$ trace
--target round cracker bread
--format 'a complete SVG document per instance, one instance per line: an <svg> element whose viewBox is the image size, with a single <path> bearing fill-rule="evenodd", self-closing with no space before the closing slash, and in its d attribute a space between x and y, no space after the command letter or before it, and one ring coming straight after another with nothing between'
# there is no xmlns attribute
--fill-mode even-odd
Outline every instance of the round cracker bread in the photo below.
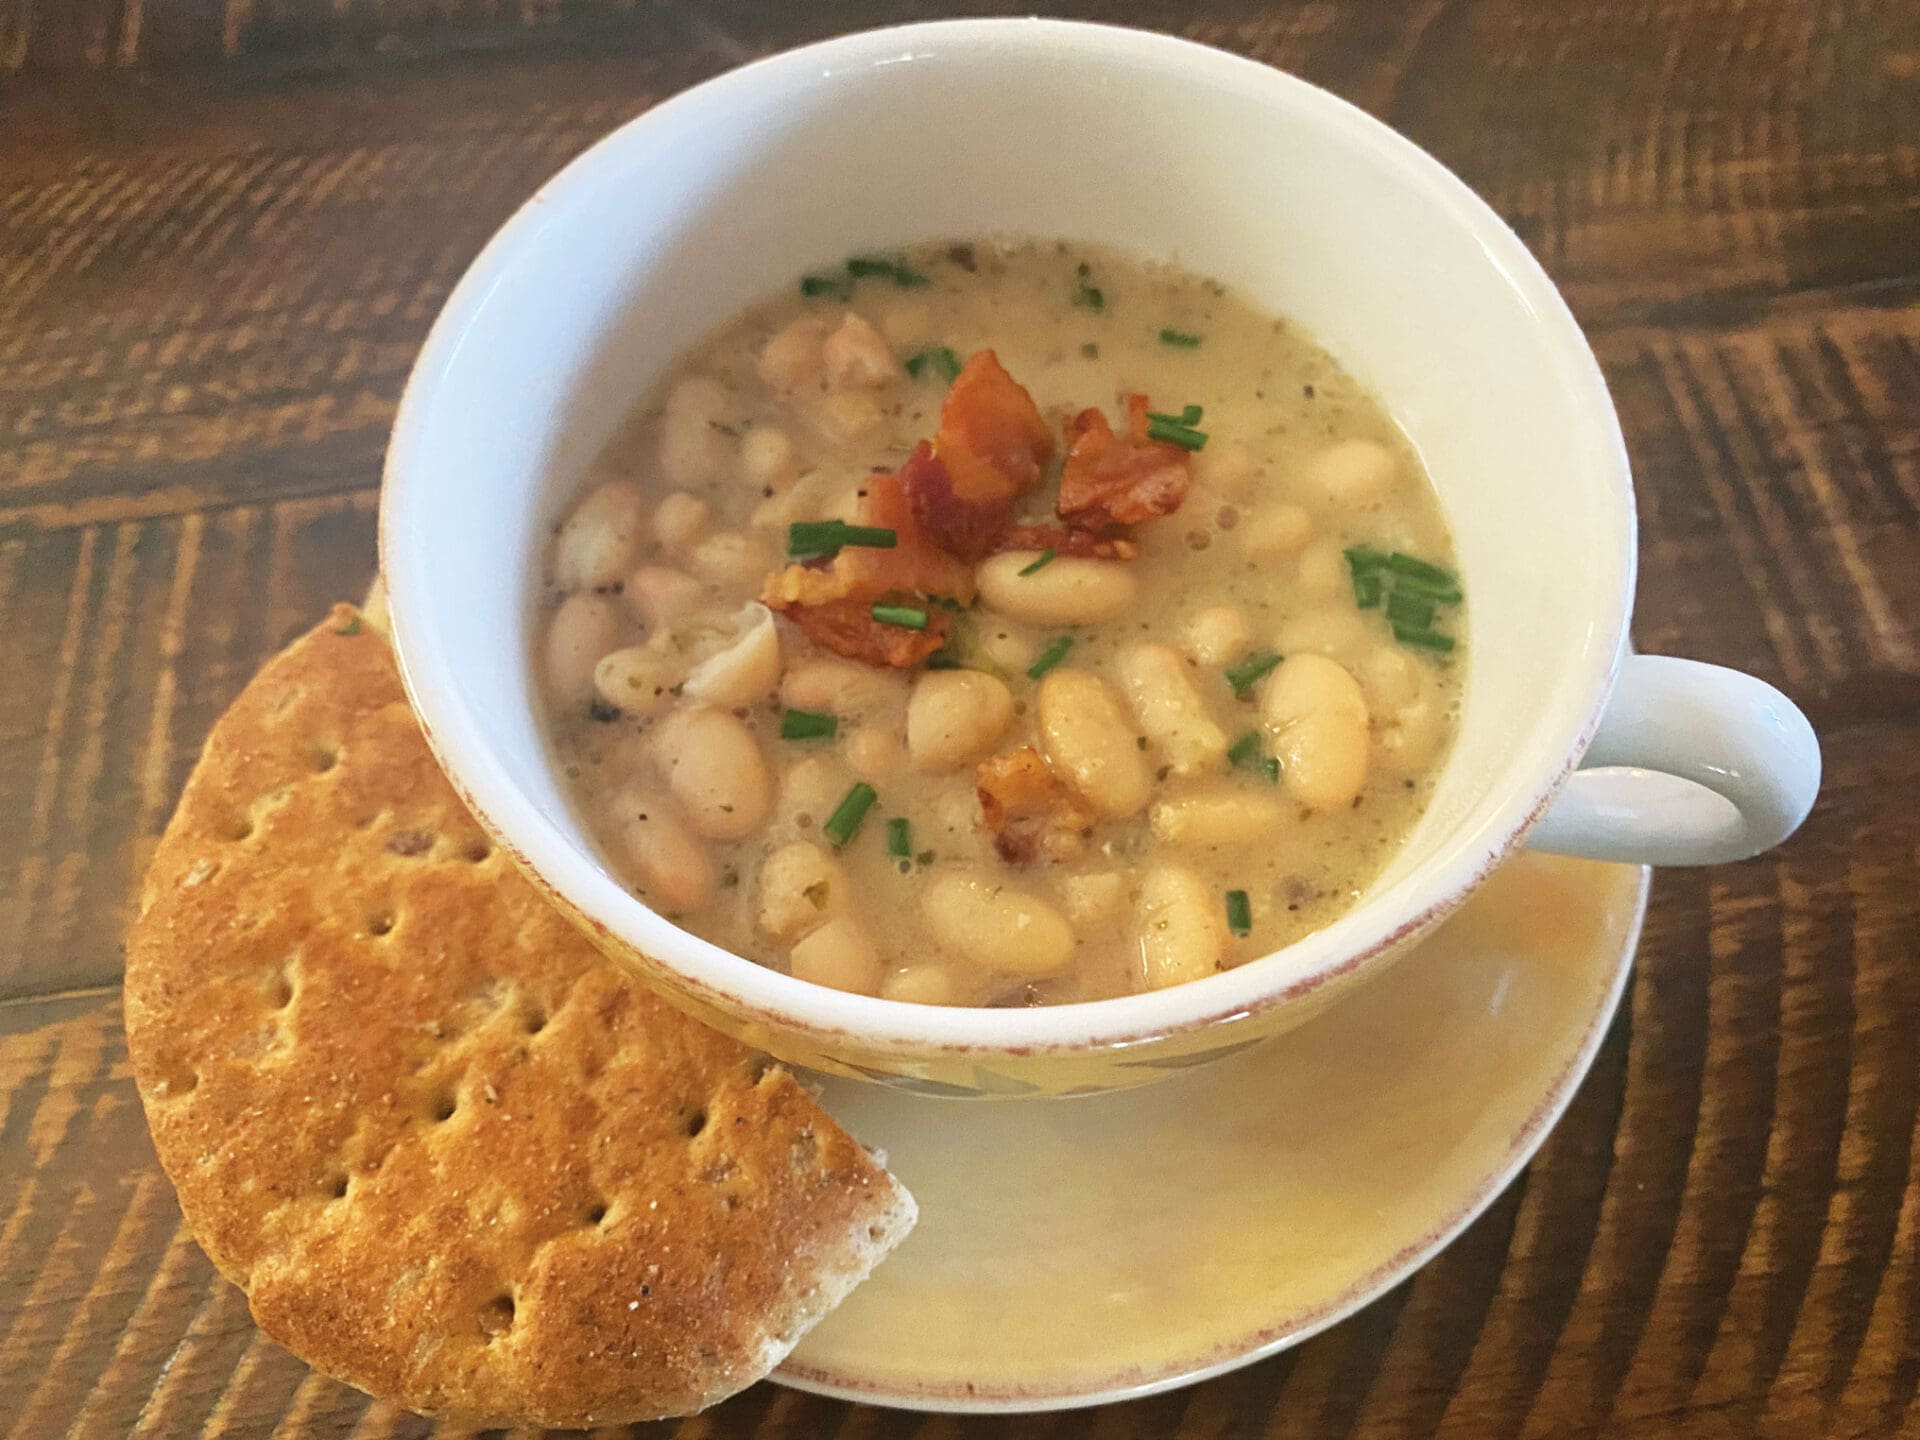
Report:
<svg viewBox="0 0 1920 1440"><path fill-rule="evenodd" d="M133 1065L159 1154L194 1233L220 1270L245 1291L261 1329L321 1371L411 1409L479 1424L592 1425L691 1413L759 1379L905 1235L916 1215L911 1197L784 1072L671 1008L600 956L488 842L436 767L408 706L385 640L343 605L259 673L215 728L154 858L128 948L125 1016Z"/></svg>

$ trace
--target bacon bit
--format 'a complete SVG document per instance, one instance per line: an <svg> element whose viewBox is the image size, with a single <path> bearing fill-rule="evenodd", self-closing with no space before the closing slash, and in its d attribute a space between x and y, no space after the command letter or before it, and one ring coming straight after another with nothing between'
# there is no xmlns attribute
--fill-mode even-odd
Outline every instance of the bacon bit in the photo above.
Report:
<svg viewBox="0 0 1920 1440"><path fill-rule="evenodd" d="M986 759L976 769L976 790L987 828L993 833L996 851L1010 864L1026 864L1041 856L1053 861L1069 860L1080 854L1093 827L1093 816L1049 769L1035 747L1025 745L1008 754Z"/></svg>
<svg viewBox="0 0 1920 1440"><path fill-rule="evenodd" d="M1012 528L997 546L1001 550L1041 551L1052 549L1056 555L1086 558L1130 560L1138 554L1139 546L1135 540L1122 536L1103 536L1084 530L1052 525L1029 525Z"/></svg>
<svg viewBox="0 0 1920 1440"><path fill-rule="evenodd" d="M906 669L920 663L945 644L951 620L950 613L937 607L928 607L928 626L923 630L912 630L874 620L870 612L872 601L841 599L821 604L798 605L783 611L810 640L833 653L874 666ZM901 603L926 604L918 595L900 598Z"/></svg>
<svg viewBox="0 0 1920 1440"><path fill-rule="evenodd" d="M918 523L930 540L952 555L969 562L976 562L994 551L1011 522L1012 497L978 500L962 500L954 491L951 474L927 441L918 445L899 473Z"/></svg>
<svg viewBox="0 0 1920 1440"><path fill-rule="evenodd" d="M1055 448L1054 437L1028 392L1002 367L991 349L972 355L950 387L942 406L934 447L949 476L952 494L968 502L1010 500L1038 486Z"/></svg>
<svg viewBox="0 0 1920 1440"><path fill-rule="evenodd" d="M1190 482L1189 454L1180 447L1150 439L1147 433L1147 396L1128 395L1129 427L1125 436L1116 435L1101 410L1089 408L1076 415L1065 428L1069 448L1062 475L1056 511L1068 524L1103 533L1176 512L1186 497Z"/></svg>

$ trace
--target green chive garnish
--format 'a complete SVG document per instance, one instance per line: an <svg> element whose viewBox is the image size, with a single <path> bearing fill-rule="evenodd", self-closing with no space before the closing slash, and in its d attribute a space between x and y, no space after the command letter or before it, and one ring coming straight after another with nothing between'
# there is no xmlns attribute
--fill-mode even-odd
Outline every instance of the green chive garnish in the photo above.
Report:
<svg viewBox="0 0 1920 1440"><path fill-rule="evenodd" d="M1250 934L1252 921L1249 896L1245 890L1231 890L1226 893L1225 905L1229 929L1234 935L1243 937Z"/></svg>
<svg viewBox="0 0 1920 1440"><path fill-rule="evenodd" d="M1391 558L1388 554L1365 546L1356 546L1345 549L1344 554L1352 574L1374 573L1388 568Z"/></svg>
<svg viewBox="0 0 1920 1440"><path fill-rule="evenodd" d="M890 855L900 860L911 860L913 855L909 819L902 817L888 819L887 826L887 850Z"/></svg>
<svg viewBox="0 0 1920 1440"><path fill-rule="evenodd" d="M1356 603L1361 609L1376 608L1380 605L1384 589L1384 578L1377 572L1356 571L1352 577L1352 581Z"/></svg>
<svg viewBox="0 0 1920 1440"><path fill-rule="evenodd" d="M836 848L844 847L858 830L867 812L878 797L873 787L864 782L857 782L852 786L823 827L823 833Z"/></svg>
<svg viewBox="0 0 1920 1440"><path fill-rule="evenodd" d="M915 630L925 630L930 620L926 609L908 606L875 603L870 610L871 617L878 622Z"/></svg>
<svg viewBox="0 0 1920 1440"><path fill-rule="evenodd" d="M820 555L833 555L842 547L894 548L897 543L897 532L889 528L850 525L842 520L792 522L789 527L789 556L796 559Z"/></svg>
<svg viewBox="0 0 1920 1440"><path fill-rule="evenodd" d="M840 299L850 299L853 291L851 283L838 277L819 275L807 275L799 282L802 295L808 297L831 296Z"/></svg>
<svg viewBox="0 0 1920 1440"><path fill-rule="evenodd" d="M1386 601L1386 617L1392 625L1413 630L1431 629L1436 607L1434 600L1413 592L1397 590Z"/></svg>
<svg viewBox="0 0 1920 1440"><path fill-rule="evenodd" d="M1226 753L1229 764L1239 769L1252 765L1260 756L1260 737L1257 732L1249 731L1235 742Z"/></svg>
<svg viewBox="0 0 1920 1440"><path fill-rule="evenodd" d="M1200 405L1189 404L1178 414L1147 411L1147 417L1150 421L1157 420L1170 425L1189 427L1197 425L1203 417L1203 409Z"/></svg>
<svg viewBox="0 0 1920 1440"><path fill-rule="evenodd" d="M1193 348L1200 345L1202 339L1200 335L1171 328L1163 328L1159 333L1159 339L1163 344L1180 348Z"/></svg>
<svg viewBox="0 0 1920 1440"><path fill-rule="evenodd" d="M1457 577L1443 569L1396 552L1388 559L1388 569L1395 587L1416 592L1440 603L1457 604L1463 599L1463 592Z"/></svg>
<svg viewBox="0 0 1920 1440"><path fill-rule="evenodd" d="M829 739L836 737L838 721L836 716L787 708L782 715L780 734L783 740Z"/></svg>
<svg viewBox="0 0 1920 1440"><path fill-rule="evenodd" d="M1147 432L1150 439L1173 444L1190 451L1197 451L1204 448L1209 438L1207 434L1164 416L1149 416Z"/></svg>
<svg viewBox="0 0 1920 1440"><path fill-rule="evenodd" d="M1429 629L1394 625L1393 630L1395 639L1402 644L1443 653L1452 652L1456 643L1452 637Z"/></svg>
<svg viewBox="0 0 1920 1440"><path fill-rule="evenodd" d="M1038 680L1063 660L1074 644L1072 637L1060 636L1050 643L1028 669L1027 674L1030 679Z"/></svg>
<svg viewBox="0 0 1920 1440"><path fill-rule="evenodd" d="M1023 577L1031 576L1047 566L1056 558L1056 551L1052 548L1047 548L1040 553L1037 558L1017 572L1018 576Z"/></svg>
<svg viewBox="0 0 1920 1440"><path fill-rule="evenodd" d="M1104 307L1104 296L1102 290L1089 284L1090 268L1087 264L1083 263L1076 268L1076 289L1072 298L1072 305L1100 312Z"/></svg>
<svg viewBox="0 0 1920 1440"><path fill-rule="evenodd" d="M920 288L930 283L927 277L906 267L898 258L881 256L856 256L846 262L847 273L854 278L886 277L902 288Z"/></svg>
<svg viewBox="0 0 1920 1440"><path fill-rule="evenodd" d="M1279 784L1281 766L1277 757L1266 757L1261 760L1259 768L1267 784L1274 787Z"/></svg>
<svg viewBox="0 0 1920 1440"><path fill-rule="evenodd" d="M1225 671L1225 677L1237 697L1244 697L1251 687L1281 663L1281 656L1269 650L1255 653Z"/></svg>
<svg viewBox="0 0 1920 1440"><path fill-rule="evenodd" d="M917 380L930 367L950 384L961 371L961 361L951 348L943 346L934 346L922 349L904 362L904 368L910 377Z"/></svg>

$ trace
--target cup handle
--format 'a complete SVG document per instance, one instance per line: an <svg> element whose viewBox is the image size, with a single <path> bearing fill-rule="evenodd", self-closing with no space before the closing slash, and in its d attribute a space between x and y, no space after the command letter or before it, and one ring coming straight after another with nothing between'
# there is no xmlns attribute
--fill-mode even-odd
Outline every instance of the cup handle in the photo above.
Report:
<svg viewBox="0 0 1920 1440"><path fill-rule="evenodd" d="M1749 858L1784 841L1808 815L1818 789L1822 762L1817 739L1805 715L1777 689L1749 675L1710 664L1671 657L1628 655L1597 733L1583 760L1527 839L1535 849L1600 860L1659 865L1715 864Z"/></svg>

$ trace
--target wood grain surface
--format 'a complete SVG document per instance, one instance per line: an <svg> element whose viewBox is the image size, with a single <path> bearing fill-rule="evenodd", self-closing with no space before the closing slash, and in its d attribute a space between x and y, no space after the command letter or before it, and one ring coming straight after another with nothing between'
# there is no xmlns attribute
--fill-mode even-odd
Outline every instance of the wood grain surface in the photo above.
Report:
<svg viewBox="0 0 1920 1440"><path fill-rule="evenodd" d="M1194 1389L1107 1410L999 1421L940 1419L851 1407L762 1386L677 1430L688 1436L1491 1437L1920 1436L1920 465L1920 7L1908 0L1114 1L1073 12L1173 30L1301 72L1391 121L1478 187L1544 259L1590 333L1620 405L1641 493L1643 542L1636 642L1756 671L1806 704L1826 745L1827 783L1811 822L1784 850L1738 867L1662 873L1630 998L1569 1114L1516 1185L1438 1261L1354 1318L1292 1352ZM418 1436L432 1427L320 1379L263 1339L186 1234L148 1144L120 1036L117 976L131 890L206 728L263 657L369 579L379 457L405 371L440 301L486 236L546 174L625 117L742 59L842 30L934 12L926 5L584 0L0 0L0 1436Z"/></svg>

